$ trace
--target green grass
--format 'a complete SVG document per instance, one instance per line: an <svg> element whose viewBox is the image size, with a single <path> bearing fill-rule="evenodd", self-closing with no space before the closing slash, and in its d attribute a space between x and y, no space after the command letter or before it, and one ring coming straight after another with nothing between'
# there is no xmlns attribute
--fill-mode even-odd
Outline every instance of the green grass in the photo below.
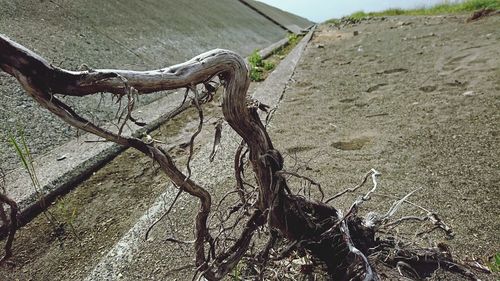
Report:
<svg viewBox="0 0 500 281"><path fill-rule="evenodd" d="M18 135L20 136L20 140L16 140L14 136L10 134L9 141L18 155L22 165L28 174L32 183L41 206L43 210L43 213L52 226L54 233L60 233L66 223L68 225L73 233L78 240L79 238L73 224L75 218L77 213L75 209L69 210L67 206L59 198L57 205L59 210L63 215L64 223L57 219L53 213L46 209L47 206L43 196L41 185L36 172L34 159L26 140L24 130L18 129Z"/></svg>
<svg viewBox="0 0 500 281"><path fill-rule="evenodd" d="M489 261L488 266L489 267L491 271L496 272L500 272L500 252L499 252Z"/></svg>
<svg viewBox="0 0 500 281"><path fill-rule="evenodd" d="M275 68L275 64L273 63L262 59L262 58L256 49L249 57L248 60L250 67L250 77L251 81L255 81L258 82L264 80L264 72L268 72Z"/></svg>
<svg viewBox="0 0 500 281"><path fill-rule="evenodd" d="M41 192L40 183L37 176L35 169L33 157L29 149L26 141L24 131L19 129L20 142L16 140L14 136L11 135L9 138L9 141L15 150L19 157L22 165L26 170L29 176L37 194L41 197ZM43 203L43 199L41 202Z"/></svg>
<svg viewBox="0 0 500 281"><path fill-rule="evenodd" d="M251 81L258 82L265 80L268 75L285 56L296 46L303 36L290 33L288 36L288 43L281 47L273 51L272 55L265 60L259 54L258 50L256 50L248 57L248 61L250 68L250 77Z"/></svg>
<svg viewBox="0 0 500 281"><path fill-rule="evenodd" d="M262 81L263 79L262 75L263 69L262 70L263 61L261 56L258 52L258 50L255 50L248 58L248 60L250 68L250 77L251 81Z"/></svg>
<svg viewBox="0 0 500 281"><path fill-rule="evenodd" d="M363 19L369 17L391 16L404 15L434 15L443 14L462 13L474 11L487 8L492 9L500 10L500 0L468 0L458 3L452 3L448 1L445 1L441 4L430 7L419 8L407 10L399 9L389 9L379 12L371 12L367 13L363 11L358 11L345 18L355 22ZM341 21L337 19L333 19L326 21L326 23L335 24Z"/></svg>

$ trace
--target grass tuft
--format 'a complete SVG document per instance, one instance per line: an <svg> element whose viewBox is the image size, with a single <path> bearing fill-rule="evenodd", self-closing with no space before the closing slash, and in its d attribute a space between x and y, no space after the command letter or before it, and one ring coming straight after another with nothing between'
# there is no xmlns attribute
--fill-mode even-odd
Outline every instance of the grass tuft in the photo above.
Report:
<svg viewBox="0 0 500 281"><path fill-rule="evenodd" d="M371 17L391 16L406 15L430 15L449 14L470 12L483 9L489 9L500 10L500 0L467 0L460 2L455 2L445 1L441 4L433 6L406 10L395 8L388 9L380 12L367 12L361 11L355 12L344 18L352 22L357 22L366 18ZM325 22L331 24L341 23L339 19L332 19Z"/></svg>

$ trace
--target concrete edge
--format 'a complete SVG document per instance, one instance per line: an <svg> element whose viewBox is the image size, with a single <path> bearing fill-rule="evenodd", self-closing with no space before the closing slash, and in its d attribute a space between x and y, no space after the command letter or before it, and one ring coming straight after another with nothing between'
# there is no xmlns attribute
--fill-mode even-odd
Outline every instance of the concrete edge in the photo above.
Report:
<svg viewBox="0 0 500 281"><path fill-rule="evenodd" d="M122 237L95 266L89 273L84 281L101 280L117 280L119 276L123 276L130 264L136 260L136 255L142 254L141 249L149 242L144 240L146 232L150 225L157 220L170 205L174 199L176 191L175 186L169 185L166 189L144 213L130 230L123 235ZM313 27L309 32L278 66L263 83L254 92L252 96L261 102L265 101L267 105L277 108L281 100L287 85L294 73L299 60L311 38L315 28ZM242 139L232 130L223 130L223 134L221 140L221 146L226 148L218 153L218 159L212 163L209 162L208 157L202 157L209 154L213 145L209 143L201 147L198 153L201 157L194 158L191 165L193 171L198 171L200 174L193 174L193 180L203 182L207 186L217 186L221 177L215 176L221 174L221 170L228 173L232 171L232 165L225 166L221 163L232 163L232 152L235 151L227 148L240 142L234 138Z"/></svg>
<svg viewBox="0 0 500 281"><path fill-rule="evenodd" d="M20 211L18 215L18 227L24 226L43 211L58 197L71 191L80 183L124 151L126 148L111 142L96 144L89 144L98 137L87 133L75 140L70 141L34 159L37 174L40 178L40 191L34 188L29 176L23 167L18 168L8 173L5 179L6 185L6 194L12 198L18 205ZM178 114L182 110L175 107L179 100L180 92L174 92L150 104L137 109L138 112L157 112L151 116L144 116L142 121L148 124L144 127L140 127L130 124L133 130L124 133L135 137L139 137L156 129L167 120ZM268 57L276 50L288 44L288 39L284 38L259 51L262 57ZM0 240L7 234L8 225L0 227ZM174 105L166 114L158 114L166 111L162 106L166 104ZM65 156L65 160L58 160L61 156ZM73 163L66 164L69 160Z"/></svg>
<svg viewBox="0 0 500 281"><path fill-rule="evenodd" d="M289 43L289 42L288 38L285 38L281 40L263 49L262 49L258 52L262 59L265 59L271 56L274 52L275 51L288 45Z"/></svg>
<svg viewBox="0 0 500 281"><path fill-rule="evenodd" d="M274 19L252 5L245 0L239 0L241 3L257 13L270 21L274 24L278 26L284 30L291 33L295 33L292 30L285 26L280 23Z"/></svg>

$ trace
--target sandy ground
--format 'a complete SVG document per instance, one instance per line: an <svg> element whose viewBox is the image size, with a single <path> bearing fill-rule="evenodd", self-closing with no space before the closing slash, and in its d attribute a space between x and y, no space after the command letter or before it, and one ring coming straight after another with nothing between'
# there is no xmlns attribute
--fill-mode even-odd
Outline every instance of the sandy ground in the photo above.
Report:
<svg viewBox="0 0 500 281"><path fill-rule="evenodd" d="M341 29L326 25L320 26L300 63L269 128L275 147L285 154L287 169L296 170L320 182L328 196L358 183L361 176L373 167L381 172L379 195L400 197L421 187L411 198L412 202L437 212L454 229L455 237L447 240L440 233L420 242L430 244L444 240L454 253L461 256L488 258L500 250L499 223L500 175L499 171L500 83L500 17L496 16L465 24L465 16L405 17L374 20ZM42 215L19 231L14 246L16 267L0 269L0 280L80 280L148 207L165 186L166 180L149 161L129 149L49 209L66 224L56 232ZM190 263L189 249L172 248L168 256L147 255L138 265L149 269L148 280L183 280L192 273L189 266L177 271L173 270ZM184 237L191 234L192 203L182 201L182 215L168 223ZM166 139L190 127L192 117L186 116L159 131L157 137ZM364 210L386 211L394 199L375 195ZM347 208L354 197L349 195L332 203L339 208ZM421 228L406 226L400 228L401 235L410 236ZM173 149L180 162L186 154L182 149ZM213 135L207 132L200 141L209 142ZM171 247L158 240L158 247ZM170 263L170 268L155 265ZM499 276L490 276L485 279L495 280Z"/></svg>

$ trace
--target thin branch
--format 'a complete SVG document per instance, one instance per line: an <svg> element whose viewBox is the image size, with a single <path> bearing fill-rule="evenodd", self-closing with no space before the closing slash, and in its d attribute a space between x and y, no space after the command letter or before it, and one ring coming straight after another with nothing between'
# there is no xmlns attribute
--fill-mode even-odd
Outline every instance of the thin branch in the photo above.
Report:
<svg viewBox="0 0 500 281"><path fill-rule="evenodd" d="M223 120L221 119L217 121L215 127L215 133L213 147L209 157L210 162L213 162L216 155L219 149L220 145L222 130L222 128Z"/></svg>
<svg viewBox="0 0 500 281"><path fill-rule="evenodd" d="M297 173L285 171L286 170L280 170L282 171L277 171L275 174L279 176L286 175L290 175L298 178L303 179L316 186L321 194L321 198L320 201L323 201L324 197L324 193L322 188L320 184L308 177L297 174Z"/></svg>
<svg viewBox="0 0 500 281"><path fill-rule="evenodd" d="M365 271L365 276L363 280L366 281L375 281L379 280L378 276L377 275L373 270L366 256L358 249L357 249L352 240L349 229L345 220L341 220L340 230L343 235L343 238L348 247L349 251L356 256L361 259L364 265ZM342 215L340 211L338 211L338 217L342 217Z"/></svg>
<svg viewBox="0 0 500 281"><path fill-rule="evenodd" d="M17 228L17 221L18 207L15 201L14 201L5 195L1 193L0 194L0 204L6 203L5 204L9 205L10 209L10 221L9 234L6 241L4 248L5 254L4 252L4 256L0 259L0 265L1 265L9 259L12 255L12 245Z"/></svg>
<svg viewBox="0 0 500 281"><path fill-rule="evenodd" d="M186 180L190 179L192 173L190 165L191 160L193 156L194 148L194 143L195 139L199 134L201 131L203 127L203 123L204 117L203 111L199 103L199 96L197 88L196 90L196 85L192 85L188 88L194 93L195 98L194 96L193 102L198 112L199 120L198 126L196 131L195 132L191 137L190 141L189 142L189 154L186 165L188 173L186 177Z"/></svg>
<svg viewBox="0 0 500 281"><path fill-rule="evenodd" d="M369 176L373 174L375 170L373 169L372 169L367 173L366 173L364 177L362 179L361 183L356 186L352 188L348 188L343 191L339 193L338 193L325 201L326 205L327 204L331 201L343 195L348 192L354 192L356 191L365 184Z"/></svg>
<svg viewBox="0 0 500 281"><path fill-rule="evenodd" d="M170 205L167 211L159 218L152 224L149 227L146 232L144 241L145 240L147 240L150 232L154 226L162 220L167 216L168 216L183 191L184 190L180 189L179 190L175 197L173 201Z"/></svg>

